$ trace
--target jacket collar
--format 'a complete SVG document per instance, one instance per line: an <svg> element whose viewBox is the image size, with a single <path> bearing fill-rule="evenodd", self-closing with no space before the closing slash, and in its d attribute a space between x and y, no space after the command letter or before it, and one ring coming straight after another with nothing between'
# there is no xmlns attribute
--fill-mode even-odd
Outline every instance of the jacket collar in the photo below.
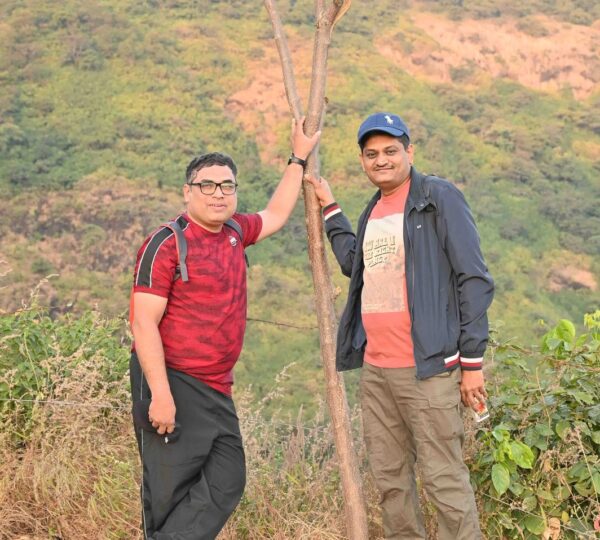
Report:
<svg viewBox="0 0 600 540"><path fill-rule="evenodd" d="M428 190L426 190L425 181L426 176L420 173L413 167L411 167L410 175L411 177L411 184L407 201L407 205L406 207L408 211L412 210L413 208L420 212L426 208L430 203Z"/></svg>

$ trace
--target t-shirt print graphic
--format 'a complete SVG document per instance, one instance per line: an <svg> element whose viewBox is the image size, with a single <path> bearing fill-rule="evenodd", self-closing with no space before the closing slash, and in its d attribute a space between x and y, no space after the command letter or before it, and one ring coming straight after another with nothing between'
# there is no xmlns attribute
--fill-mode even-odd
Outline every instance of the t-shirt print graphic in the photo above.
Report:
<svg viewBox="0 0 600 540"><path fill-rule="evenodd" d="M363 244L364 262L365 266L362 299L362 313L384 313L403 312L407 310L404 281L405 277L403 231L403 213L395 213L382 218L369 220L366 230Z"/></svg>

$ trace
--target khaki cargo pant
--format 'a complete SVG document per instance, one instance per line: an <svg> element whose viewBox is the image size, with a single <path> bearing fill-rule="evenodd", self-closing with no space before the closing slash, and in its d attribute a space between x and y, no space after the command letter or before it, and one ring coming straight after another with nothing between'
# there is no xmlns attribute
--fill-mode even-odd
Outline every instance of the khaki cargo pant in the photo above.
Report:
<svg viewBox="0 0 600 540"><path fill-rule="evenodd" d="M478 516L468 470L463 461L462 450L464 432L460 409L460 368L425 380L416 380L414 368L379 368L365 363L361 374L360 393L366 447L371 468L381 499L385 539L426 539L415 479L415 464L418 463L423 484L429 498L437 509L439 540L476 540L482 538L478 522Z"/></svg>

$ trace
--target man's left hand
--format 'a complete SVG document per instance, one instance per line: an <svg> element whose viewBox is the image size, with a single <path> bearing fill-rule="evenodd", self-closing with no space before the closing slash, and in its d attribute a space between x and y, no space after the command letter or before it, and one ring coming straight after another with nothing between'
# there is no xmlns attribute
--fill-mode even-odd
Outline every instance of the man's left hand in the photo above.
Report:
<svg viewBox="0 0 600 540"><path fill-rule="evenodd" d="M485 387L484 376L482 370L470 371L463 370L460 388L462 402L465 407L470 407L474 409L478 403L484 403L488 396Z"/></svg>
<svg viewBox="0 0 600 540"><path fill-rule="evenodd" d="M292 121L292 150L294 155L299 158L306 160L308 156L320 139L321 131L317 131L313 136L309 137L305 135L304 130L305 117L303 116L298 123L293 119Z"/></svg>

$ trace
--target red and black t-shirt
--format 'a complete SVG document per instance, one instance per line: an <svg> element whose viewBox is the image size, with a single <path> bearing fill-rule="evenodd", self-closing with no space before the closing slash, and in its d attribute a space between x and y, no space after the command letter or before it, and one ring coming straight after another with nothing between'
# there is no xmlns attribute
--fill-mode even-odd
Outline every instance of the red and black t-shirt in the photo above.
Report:
<svg viewBox="0 0 600 540"><path fill-rule="evenodd" d="M210 232L192 221L184 214L187 224L184 229L188 252L186 259L189 281L184 282L179 278L175 279L178 265L178 258L174 233L169 229L162 227L148 237L138 252L134 276L134 291L155 294L168 299L166 311L159 325L167 367L187 373L223 393L230 395L233 382L232 370L241 352L246 324L247 309L245 247L255 243L262 229L262 220L259 214L236 214L232 217L241 227L243 235L243 244L238 235L232 228L225 225L219 233Z"/></svg>

